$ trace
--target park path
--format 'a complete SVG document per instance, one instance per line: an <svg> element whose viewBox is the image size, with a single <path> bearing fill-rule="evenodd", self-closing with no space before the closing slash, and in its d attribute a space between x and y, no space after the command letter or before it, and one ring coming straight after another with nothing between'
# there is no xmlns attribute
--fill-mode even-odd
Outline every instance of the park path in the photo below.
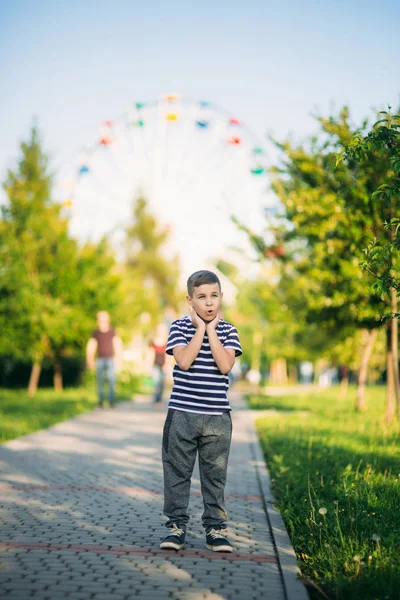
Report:
<svg viewBox="0 0 400 600"><path fill-rule="evenodd" d="M123 402L114 409L96 410L0 446L0 598L10 600L62 600L127 600L133 598L188 600L252 600L308 600L305 588L297 577L298 571L294 553L280 515L273 507L268 475L253 424L253 417L238 393L231 393L234 431L229 465L226 498L230 520L229 537L236 550L231 554L217 554L205 548L204 534L200 524L202 504L197 466L193 477L190 510L192 517L184 550L168 552L158 549L166 531L162 514L162 466L160 457L161 435L166 407L154 408L146 397L138 397L135 402Z"/></svg>

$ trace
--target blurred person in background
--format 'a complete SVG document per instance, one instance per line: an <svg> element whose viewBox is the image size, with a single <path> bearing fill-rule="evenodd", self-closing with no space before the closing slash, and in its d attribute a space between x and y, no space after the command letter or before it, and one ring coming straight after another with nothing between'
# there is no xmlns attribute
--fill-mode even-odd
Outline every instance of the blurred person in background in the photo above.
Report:
<svg viewBox="0 0 400 600"><path fill-rule="evenodd" d="M109 399L110 407L114 407L115 403L115 387L116 373L119 369L122 362L122 344L121 340L117 335L115 329L111 326L109 313L105 311L99 311L96 316L97 318L97 329L93 331L86 348L86 363L88 368L92 369L96 368L96 373L98 400L98 407L103 408L104 404L104 386L105 380L107 380L109 391L108 395Z"/></svg>
<svg viewBox="0 0 400 600"><path fill-rule="evenodd" d="M153 401L156 405L162 402L165 383L166 357L166 351L168 332L167 326L163 323L160 323L157 327L155 336L153 340L151 340L150 345L153 351L152 377L154 386L153 397Z"/></svg>

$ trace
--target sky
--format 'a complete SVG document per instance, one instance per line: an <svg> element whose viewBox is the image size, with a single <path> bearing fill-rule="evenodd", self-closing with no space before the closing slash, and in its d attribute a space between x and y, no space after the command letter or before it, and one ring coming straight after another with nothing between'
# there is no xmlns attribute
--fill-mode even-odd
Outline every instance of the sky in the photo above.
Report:
<svg viewBox="0 0 400 600"><path fill-rule="evenodd" d="M46 151L50 154L55 172L71 164L80 149L91 144L98 136L99 122L117 117L134 101L153 101L168 93L178 93L184 97L209 101L241 119L272 152L267 140L269 133L280 141L289 135L300 141L316 131L315 114L329 115L345 104L349 106L353 120L357 123L377 109L400 105L400 38L398 31L400 3L394 0L328 0L324 1L271 0L179 2L175 1L97 0L59 2L40 0L0 0L0 68L1 96L0 179L4 181L7 169L15 166L20 142L27 137L34 118L38 121Z"/></svg>

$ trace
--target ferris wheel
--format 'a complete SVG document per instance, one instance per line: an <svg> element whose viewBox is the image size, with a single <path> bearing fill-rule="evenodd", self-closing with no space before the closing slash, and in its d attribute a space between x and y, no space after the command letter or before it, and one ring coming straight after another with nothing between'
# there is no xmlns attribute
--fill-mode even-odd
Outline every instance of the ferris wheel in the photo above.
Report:
<svg viewBox="0 0 400 600"><path fill-rule="evenodd" d="M81 240L98 238L105 234L117 237L132 219L134 199L140 195L146 198L151 209L163 225L169 225L171 232L170 255L179 251L184 270L191 271L203 268L203 264L213 258L225 256L229 247L244 248L248 243L232 220L232 216L253 230L259 231L266 210L274 212L277 202L269 193L266 152L253 132L236 116L210 102L183 98L175 94L168 94L153 102L135 102L118 118L101 123L98 136L91 146L78 154L73 161L62 169L58 186L58 198L70 215L71 232Z"/></svg>

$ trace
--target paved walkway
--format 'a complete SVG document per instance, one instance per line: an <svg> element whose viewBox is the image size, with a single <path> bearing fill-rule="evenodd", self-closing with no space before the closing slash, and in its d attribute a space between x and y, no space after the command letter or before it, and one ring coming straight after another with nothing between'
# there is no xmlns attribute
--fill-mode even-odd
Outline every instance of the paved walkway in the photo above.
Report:
<svg viewBox="0 0 400 600"><path fill-rule="evenodd" d="M113 410L95 410L45 430L18 439L0 446L0 598L10 600L36 599L41 600L121 600L134 598L188 600L252 600L308 600L305 589L296 576L298 571L293 550L279 513L273 508L268 476L252 420L239 395L232 392L234 432L228 475L226 498L230 521L229 536L235 548L234 553L219 555L205 548L205 536L200 524L202 505L197 467L193 479L190 510L192 516L184 551L160 551L159 544L166 531L162 514L162 466L160 458L161 433L166 407L154 409L145 398L120 404Z"/></svg>

